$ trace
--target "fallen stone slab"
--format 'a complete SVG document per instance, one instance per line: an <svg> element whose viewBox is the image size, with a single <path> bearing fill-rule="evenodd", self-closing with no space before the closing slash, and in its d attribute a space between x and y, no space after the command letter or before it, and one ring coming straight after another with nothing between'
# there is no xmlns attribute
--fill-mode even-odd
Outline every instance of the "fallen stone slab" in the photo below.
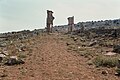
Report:
<svg viewBox="0 0 120 80"><path fill-rule="evenodd" d="M8 45L5 43L0 43L0 47L6 47Z"/></svg>
<svg viewBox="0 0 120 80"><path fill-rule="evenodd" d="M11 66L14 65L24 64L25 63L22 59L18 59L18 57L16 56L10 56L10 59L9 57L5 63L5 65Z"/></svg>
<svg viewBox="0 0 120 80"><path fill-rule="evenodd" d="M97 44L97 40L93 41L92 40L89 44L89 47L91 47Z"/></svg>
<svg viewBox="0 0 120 80"><path fill-rule="evenodd" d="M109 52L103 55L109 56L112 56L118 54L113 52Z"/></svg>

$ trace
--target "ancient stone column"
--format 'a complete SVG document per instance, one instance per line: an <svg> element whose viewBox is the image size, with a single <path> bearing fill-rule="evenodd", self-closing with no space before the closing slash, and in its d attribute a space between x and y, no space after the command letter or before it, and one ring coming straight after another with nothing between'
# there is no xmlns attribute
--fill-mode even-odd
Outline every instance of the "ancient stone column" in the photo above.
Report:
<svg viewBox="0 0 120 80"><path fill-rule="evenodd" d="M47 10L47 22L46 20L47 31L48 33L52 32L53 23L54 17L53 16L53 12L49 10Z"/></svg>
<svg viewBox="0 0 120 80"><path fill-rule="evenodd" d="M72 32L74 27L74 16L70 17L68 17L68 24L69 28L68 26L68 32Z"/></svg>

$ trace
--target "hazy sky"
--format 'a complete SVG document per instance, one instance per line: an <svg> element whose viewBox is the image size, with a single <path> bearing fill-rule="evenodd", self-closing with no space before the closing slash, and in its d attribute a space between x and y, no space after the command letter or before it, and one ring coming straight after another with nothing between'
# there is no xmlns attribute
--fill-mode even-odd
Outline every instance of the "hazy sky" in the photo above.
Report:
<svg viewBox="0 0 120 80"><path fill-rule="evenodd" d="M116 19L120 18L120 0L0 0L0 32L14 31L18 30L29 29L31 30L37 28L35 29L44 28L46 25L46 11L47 9L55 11L54 12L55 19L54 21L54 25L68 24L67 23L67 17L71 16L75 16L75 23L82 21L100 20L111 19Z"/></svg>

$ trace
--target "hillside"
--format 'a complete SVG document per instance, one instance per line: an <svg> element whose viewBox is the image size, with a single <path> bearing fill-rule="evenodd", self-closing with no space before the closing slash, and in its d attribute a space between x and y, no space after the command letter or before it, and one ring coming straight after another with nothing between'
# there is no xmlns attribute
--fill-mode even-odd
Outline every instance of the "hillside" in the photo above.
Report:
<svg viewBox="0 0 120 80"><path fill-rule="evenodd" d="M44 33L39 34L39 35L24 39L20 40L12 40L11 39L12 43L7 43L7 46L1 47L0 49L5 51L6 50L9 55L12 56L17 56L22 59L25 63L22 64L8 65L1 64L0 69L0 79L3 80L119 80L120 78L120 77L116 76L115 75L115 68L99 67L98 68L94 65L90 63L89 62L96 56L95 54L101 52L98 52L102 49L104 53L106 49L107 50L110 50L111 48L104 47L100 49L101 48L93 47L87 47L87 40L83 37L82 36L80 37L72 35L66 35L55 33L48 35L45 33ZM75 39L76 37L77 39L77 40ZM86 40L85 41L85 42L82 41ZM22 46L24 47L19 47ZM84 47L83 45L84 43ZM86 52L87 50L87 54Z"/></svg>
<svg viewBox="0 0 120 80"><path fill-rule="evenodd" d="M76 23L74 29L74 30L78 30L82 28L80 27L84 26L85 29L97 28L101 28L112 29L120 28L120 19L115 19L113 20L108 20L94 21L80 22ZM54 29L52 30L56 31L56 30L60 32L66 32L68 29L68 25L66 24L67 25L62 25L54 26Z"/></svg>

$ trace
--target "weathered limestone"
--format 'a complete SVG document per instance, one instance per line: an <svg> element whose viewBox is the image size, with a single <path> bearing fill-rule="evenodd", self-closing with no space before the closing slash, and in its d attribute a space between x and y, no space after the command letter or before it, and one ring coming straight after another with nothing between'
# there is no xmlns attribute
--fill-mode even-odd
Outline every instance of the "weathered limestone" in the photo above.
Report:
<svg viewBox="0 0 120 80"><path fill-rule="evenodd" d="M74 16L66 18L68 19L68 24L69 28L68 26L68 32L72 32L74 27Z"/></svg>
<svg viewBox="0 0 120 80"><path fill-rule="evenodd" d="M47 27L47 31L48 33L52 32L53 23L54 17L53 16L53 12L48 10L47 11L47 21L46 25Z"/></svg>

